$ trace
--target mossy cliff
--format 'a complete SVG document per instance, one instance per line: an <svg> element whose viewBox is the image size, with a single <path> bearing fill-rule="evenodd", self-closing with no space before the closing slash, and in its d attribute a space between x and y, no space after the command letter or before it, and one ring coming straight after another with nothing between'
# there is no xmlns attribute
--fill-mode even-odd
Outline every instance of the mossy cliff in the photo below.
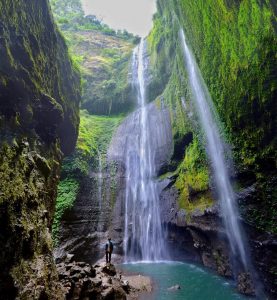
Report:
<svg viewBox="0 0 277 300"><path fill-rule="evenodd" d="M114 115L129 112L134 106L134 101L130 83L127 79L129 70L132 51L134 44L138 42L138 37L136 37L126 31L115 31L104 24L93 15L85 16L80 0L51 0L50 2L54 13L55 19L65 38L74 59L75 63L79 65L82 76L82 81L83 91L81 108L88 110L89 114Z"/></svg>
<svg viewBox="0 0 277 300"><path fill-rule="evenodd" d="M75 71L69 58L67 48L53 21L48 1L44 0L32 1L19 0L15 1L1 0L0 7L0 131L0 223L1 230L0 239L1 254L0 259L0 299L14 299L17 295L21 299L55 299L59 297L56 272L52 256L52 243L50 233L55 207L55 201L61 161L63 154L68 154L74 149L77 137L79 121L80 79L79 73Z"/></svg>
<svg viewBox="0 0 277 300"><path fill-rule="evenodd" d="M220 118L222 134L232 147L235 164L234 177L237 183L241 212L247 225L246 228L251 239L252 255L265 280L268 293L276 293L274 278L276 274L276 256L274 256L274 234L276 234L276 206L277 202L276 193L276 66L276 5L274 1L245 0L241 1L205 0L188 1L160 0L157 3L158 10L154 17L154 27L148 38L152 79L149 89L150 99L162 99L171 110L174 141L174 154L165 176L175 182L173 189L177 190L178 209L185 209L181 223L192 227L207 228L213 224L219 225L214 216L215 211L212 207L215 201L212 195L213 187L209 181L210 172L202 140L202 132L198 124L190 92L179 35L180 28L184 29L185 33L211 95ZM203 256L202 259L219 270L218 260L211 251L208 258ZM269 260L262 255L263 251L273 254ZM208 246L202 239L203 250L214 245ZM201 223L201 213L208 223ZM211 243L219 243L218 239L214 238Z"/></svg>
<svg viewBox="0 0 277 300"><path fill-rule="evenodd" d="M178 144L179 136L190 132L197 127L193 122L193 110L190 99L190 95L179 37L179 29L183 28L189 41L220 117L225 137L234 147L233 151L240 184L244 186L256 184L256 208L246 213L247 220L262 229L276 232L274 217L276 213L276 195L272 189L276 180L276 84L274 74L276 66L276 19L273 2L267 1L216 1L184 1L162 1L158 2L158 12L155 17L153 30L149 37L150 48L153 70L152 97L155 98L160 92L172 108L174 133ZM200 147L194 147L196 156ZM266 196L265 189L271 194Z"/></svg>
<svg viewBox="0 0 277 300"><path fill-rule="evenodd" d="M79 133L76 149L71 155L64 159L58 191L57 204L52 233L57 249L57 256L62 257L68 252L74 254L76 259L89 262L94 262L98 259L99 251L101 256L100 242L99 238L107 229L110 224L110 215L114 204L117 187L115 176L115 166L107 163L107 149L113 134L115 130L123 118L119 116L112 117L91 115L85 110L81 110L81 117Z"/></svg>

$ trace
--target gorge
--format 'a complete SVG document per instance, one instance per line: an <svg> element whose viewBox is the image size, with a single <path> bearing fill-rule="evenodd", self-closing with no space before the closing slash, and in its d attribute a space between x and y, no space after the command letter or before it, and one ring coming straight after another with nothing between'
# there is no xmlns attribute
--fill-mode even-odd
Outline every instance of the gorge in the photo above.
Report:
<svg viewBox="0 0 277 300"><path fill-rule="evenodd" d="M95 16L85 15L80 0L0 1L0 205L0 245L3 250L0 257L0 299L130 299L129 288L119 275L101 265L107 238L111 237L114 244L113 259L120 271L150 275L154 281L153 299L243 299L243 293L252 299L273 299L277 298L276 141L276 3L270 0L195 0L157 0L157 10L153 17L153 26L147 36L142 38L123 30L111 29ZM169 290L180 283L181 290Z"/></svg>

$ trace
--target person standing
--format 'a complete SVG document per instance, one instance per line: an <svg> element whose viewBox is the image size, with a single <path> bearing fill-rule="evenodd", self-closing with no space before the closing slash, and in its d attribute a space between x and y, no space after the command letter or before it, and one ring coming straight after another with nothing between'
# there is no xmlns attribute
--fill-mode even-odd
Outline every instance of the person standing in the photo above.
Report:
<svg viewBox="0 0 277 300"><path fill-rule="evenodd" d="M106 263L111 263L111 257L113 250L113 244L110 237L109 239L108 237L108 241L105 246L106 256Z"/></svg>

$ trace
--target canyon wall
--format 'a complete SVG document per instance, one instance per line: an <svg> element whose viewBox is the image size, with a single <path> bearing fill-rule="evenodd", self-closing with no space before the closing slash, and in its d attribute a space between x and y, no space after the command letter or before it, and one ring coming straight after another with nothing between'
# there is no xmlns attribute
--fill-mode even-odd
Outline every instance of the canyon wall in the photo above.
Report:
<svg viewBox="0 0 277 300"><path fill-rule="evenodd" d="M168 243L172 251L172 259L190 259L200 262L227 277L233 276L228 242L216 196L211 169L206 155L203 135L193 103L179 35L180 28L184 30L219 115L220 132L226 143L226 153L232 151L234 163L228 160L228 168L231 173L244 228L250 248L251 256L267 294L276 295L276 197L276 73L276 5L274 1L243 0L189 1L159 0L152 30L147 38L150 67L147 95L152 107L162 111L171 127L172 143L165 144L161 153L171 153L160 165L159 177L161 217L167 232ZM128 113L134 108L134 100L130 89L128 69L133 44L126 47L126 57L118 81L112 76L104 89L109 98L104 96L101 86L108 78L96 78L96 83L86 83L85 89L92 86L92 90L85 90L84 106L89 112L82 112L84 125L81 130L77 150L64 164L64 185L60 186L61 199L66 199L71 186L74 190L69 204L65 203L56 221L61 228L57 253L61 256L68 251L85 260L94 261L102 255L103 243L109 233L113 236L118 254L122 254L122 239L123 235L125 172L123 160L124 152L124 139L130 129L135 112L123 119L119 112ZM83 66L101 71L104 60L115 55L100 47L107 42L106 33L89 33L83 32L80 46L73 44L73 48L85 55ZM102 49L101 63L94 62L90 66L87 51L91 46ZM94 134L89 134L92 123L92 114L105 113L105 117L99 121L99 130ZM247 294L252 292L246 277L239 279L239 290ZM109 92L114 83L121 89L120 98ZM110 45L120 46L124 42L113 39ZM97 36L98 46L89 40L93 35ZM154 117L157 112L153 109L149 113ZM105 111L98 110L102 102ZM115 65L109 65L111 69L118 70ZM106 153L113 163L106 161ZM66 28L66 22L61 28Z"/></svg>
<svg viewBox="0 0 277 300"><path fill-rule="evenodd" d="M21 299L62 299L57 282L57 275L52 253L52 240L50 235L54 212L62 155L71 153L75 146L78 133L79 118L80 80L79 72L75 70L69 57L67 47L55 25L50 10L47 0L29 1L8 1L2 0L0 4L0 116L0 243L1 250L0 261L0 299L13 299L17 296Z"/></svg>
<svg viewBox="0 0 277 300"><path fill-rule="evenodd" d="M162 216L168 226L169 238L184 249L184 238L189 233L204 265L211 267L223 275L231 276L228 244L215 194L211 172L203 143L203 137L191 97L187 73L185 68L179 33L180 29L184 30L219 115L220 130L226 141L233 152L234 164L228 163L234 184L246 234L250 244L251 256L268 293L275 294L276 254L276 179L276 81L275 77L276 57L276 8L274 1L195 1L167 1L159 0L158 10L154 17L154 26L148 38L152 73L152 81L149 94L152 99L161 98L170 109L174 142L174 154L167 168L169 184L163 191L161 195ZM245 292L247 288L239 286L240 290ZM264 252L270 253L265 257Z"/></svg>

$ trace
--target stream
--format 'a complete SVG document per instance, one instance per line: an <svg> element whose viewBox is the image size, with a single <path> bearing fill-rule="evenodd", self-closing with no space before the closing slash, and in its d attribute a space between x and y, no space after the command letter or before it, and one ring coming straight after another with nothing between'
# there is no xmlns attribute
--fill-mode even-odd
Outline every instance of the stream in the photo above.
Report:
<svg viewBox="0 0 277 300"><path fill-rule="evenodd" d="M143 299L160 300L221 300L246 299L250 300L254 298L245 297L242 295L237 293L234 282L220 277L205 268L188 263L176 262L163 262L159 263L133 263L120 265L121 269L126 272L137 273L142 275L151 277L154 283L154 292L150 295L143 295ZM180 285L181 289L173 291L167 289L176 285Z"/></svg>

